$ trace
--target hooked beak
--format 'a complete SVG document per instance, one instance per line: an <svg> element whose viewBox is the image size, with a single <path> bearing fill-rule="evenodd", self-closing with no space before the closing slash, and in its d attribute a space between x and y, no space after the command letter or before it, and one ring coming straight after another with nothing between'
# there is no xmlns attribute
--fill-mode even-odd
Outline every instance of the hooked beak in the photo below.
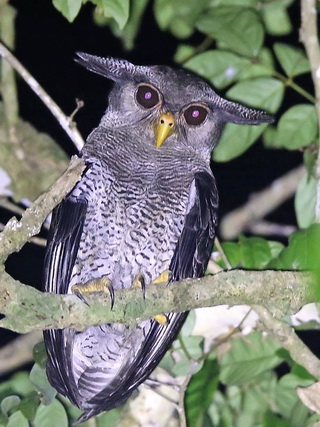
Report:
<svg viewBox="0 0 320 427"><path fill-rule="evenodd" d="M155 126L154 131L155 131L156 147L159 148L165 140L166 139L172 134L174 126L174 118L172 114L173 113L167 112L160 116L159 121Z"/></svg>

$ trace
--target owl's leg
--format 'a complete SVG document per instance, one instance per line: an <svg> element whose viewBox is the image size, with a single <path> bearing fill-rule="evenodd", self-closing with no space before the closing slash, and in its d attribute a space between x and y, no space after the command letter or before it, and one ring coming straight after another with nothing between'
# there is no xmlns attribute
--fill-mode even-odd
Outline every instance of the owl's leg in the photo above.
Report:
<svg viewBox="0 0 320 427"><path fill-rule="evenodd" d="M145 279L143 275L139 273L135 277L132 283L132 286L137 287L142 289L143 294L143 298L145 298L145 290L146 288ZM151 284L158 284L162 283L168 284L171 278L171 272L168 270L166 270L160 274L156 279L151 282ZM164 314L159 314L152 317L161 325L166 325L168 322L167 316Z"/></svg>
<svg viewBox="0 0 320 427"><path fill-rule="evenodd" d="M106 277L102 277L98 279L94 279L89 281L84 284L77 284L72 286L71 289L74 294L86 304L89 305L86 300L84 295L96 292L104 292L109 294L111 299L111 309L113 308L115 299L114 290L111 280Z"/></svg>

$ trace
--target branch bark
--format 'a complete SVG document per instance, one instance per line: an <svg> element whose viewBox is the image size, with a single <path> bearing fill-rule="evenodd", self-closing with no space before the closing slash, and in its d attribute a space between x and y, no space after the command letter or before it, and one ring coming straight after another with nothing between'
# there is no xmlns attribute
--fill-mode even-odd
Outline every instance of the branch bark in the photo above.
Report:
<svg viewBox="0 0 320 427"><path fill-rule="evenodd" d="M89 307L74 295L57 295L40 292L15 280L4 271L0 272L0 312L6 316L0 321L0 326L17 332L24 333L34 330L71 327L81 331L89 326L105 323L122 322L129 324L134 324L160 313L173 311L180 312L196 308L226 304L231 306L244 304L249 305L262 305L278 318L288 314L296 313L300 307L313 301L310 286L311 277L305 273L276 271L251 271L233 270L198 279L187 279L170 285L158 284L148 286L145 300L140 289L132 288L126 290L116 291L116 302L112 311L109 295L103 294L90 295L87 299Z"/></svg>

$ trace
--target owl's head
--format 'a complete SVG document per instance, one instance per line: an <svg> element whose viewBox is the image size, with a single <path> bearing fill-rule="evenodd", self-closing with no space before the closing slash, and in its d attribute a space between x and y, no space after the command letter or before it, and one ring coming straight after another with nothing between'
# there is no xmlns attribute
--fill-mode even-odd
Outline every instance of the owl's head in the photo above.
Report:
<svg viewBox="0 0 320 427"><path fill-rule="evenodd" d="M262 111L247 108L239 104L223 99L201 78L187 71L166 66L137 66L125 60L121 60L110 57L104 58L78 52L76 61L91 71L113 80L115 84L109 95L109 104L105 114L102 119L101 125L107 128L124 128L128 127L141 133L148 133L148 141L152 140L155 146L159 148L175 144L182 148L193 147L197 150L202 149L210 152L217 143L226 122L254 125L273 122L273 117Z"/></svg>

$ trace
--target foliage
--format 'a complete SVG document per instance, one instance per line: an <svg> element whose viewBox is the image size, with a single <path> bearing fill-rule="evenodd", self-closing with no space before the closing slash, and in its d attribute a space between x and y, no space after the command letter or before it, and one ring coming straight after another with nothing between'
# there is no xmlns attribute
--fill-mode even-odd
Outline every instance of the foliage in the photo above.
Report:
<svg viewBox="0 0 320 427"><path fill-rule="evenodd" d="M53 4L69 22L73 22L86 3L93 3L95 21L99 26L107 25L116 37L120 38L125 49L132 49L147 7L151 5L155 20L160 29L169 33L178 41L174 59L179 64L205 78L230 99L277 115L277 125L253 127L228 124L219 145L212 155L215 162L227 162L243 154L262 136L264 146L268 149L302 150L306 171L299 184L295 197L295 212L299 229L291 235L286 245L277 241L241 235L236 242L222 242L222 248L231 268L289 270L311 270L320 278L319 255L320 226L315 224L318 177L315 169L318 145L318 125L314 98L300 82L310 82L310 65L305 52L300 47L284 43L284 37L292 33L293 27L288 10L294 0L156 0L152 1L144 0L52 0ZM320 417L305 406L296 393L296 386L307 387L316 380L303 368L295 363L274 338L255 330L248 335L230 334L225 347L216 340L208 350L202 336L190 336L194 325L194 317L190 316L179 338L160 364L174 377L187 375L193 362L196 366L185 393L185 407L188 426L247 426L279 427L320 425ZM29 374L20 371L0 385L0 426L68 426L68 419L76 419L80 412L73 407L50 386L44 372L44 350L38 347L35 353L36 363ZM113 410L96 418L98 426L118 424L122 410ZM289 90L295 91L300 100L295 106L286 98ZM281 376L274 369L283 366L287 373ZM218 262L223 269L229 268L221 257ZM315 281L315 294L319 300L320 294ZM202 42L195 46L195 36Z"/></svg>

